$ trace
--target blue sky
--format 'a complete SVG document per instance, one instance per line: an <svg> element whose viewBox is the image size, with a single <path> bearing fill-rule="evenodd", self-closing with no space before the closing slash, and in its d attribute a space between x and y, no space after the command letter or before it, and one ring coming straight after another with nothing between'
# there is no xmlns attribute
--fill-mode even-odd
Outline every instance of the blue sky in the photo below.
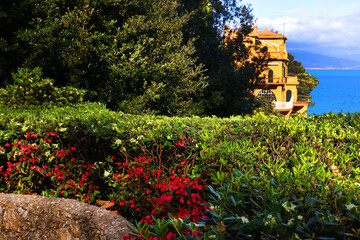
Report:
<svg viewBox="0 0 360 240"><path fill-rule="evenodd" d="M251 4L253 9L253 13L256 19L256 25L263 30L266 28L276 30L283 34L285 28L285 35L288 37L287 44L289 50L294 49L303 50L324 55L347 58L360 61L360 0L262 0L243 0L242 3Z"/></svg>

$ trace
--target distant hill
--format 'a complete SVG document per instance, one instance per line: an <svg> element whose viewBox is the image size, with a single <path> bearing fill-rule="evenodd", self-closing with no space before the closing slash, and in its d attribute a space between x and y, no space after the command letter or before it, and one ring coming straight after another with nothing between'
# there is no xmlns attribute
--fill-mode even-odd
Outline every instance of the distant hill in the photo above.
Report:
<svg viewBox="0 0 360 240"><path fill-rule="evenodd" d="M360 69L360 62L357 61L340 58L331 57L318 54L311 53L306 51L298 50L292 50L290 49L287 51L294 55L295 59L295 60L300 61L305 68L325 68L346 69Z"/></svg>

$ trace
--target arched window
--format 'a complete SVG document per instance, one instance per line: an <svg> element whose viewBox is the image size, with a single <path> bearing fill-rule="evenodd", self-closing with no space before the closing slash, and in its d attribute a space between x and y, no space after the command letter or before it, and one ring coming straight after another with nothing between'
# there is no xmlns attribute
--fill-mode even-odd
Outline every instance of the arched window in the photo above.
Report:
<svg viewBox="0 0 360 240"><path fill-rule="evenodd" d="M268 73L268 81L269 83L273 83L273 70L269 70Z"/></svg>
<svg viewBox="0 0 360 240"><path fill-rule="evenodd" d="M290 102L292 95L292 91L291 90L287 90L286 93L286 102Z"/></svg>
<svg viewBox="0 0 360 240"><path fill-rule="evenodd" d="M266 98L267 99L271 101L271 102L275 102L274 101L276 102L276 98L275 94L270 90L266 89L263 89L263 90L259 92L257 96L260 97Z"/></svg>

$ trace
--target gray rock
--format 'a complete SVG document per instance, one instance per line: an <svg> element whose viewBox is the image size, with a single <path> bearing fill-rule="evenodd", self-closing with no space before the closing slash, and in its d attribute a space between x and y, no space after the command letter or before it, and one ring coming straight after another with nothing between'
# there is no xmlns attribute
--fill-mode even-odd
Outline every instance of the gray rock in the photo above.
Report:
<svg viewBox="0 0 360 240"><path fill-rule="evenodd" d="M104 209L74 200L68 199L53 198L40 196L12 194L0 194L0 239L5 240L35 239L62 240L91 240L95 239L102 240L108 239L110 240L121 239L129 233L128 225L133 226L124 218L119 215Z"/></svg>

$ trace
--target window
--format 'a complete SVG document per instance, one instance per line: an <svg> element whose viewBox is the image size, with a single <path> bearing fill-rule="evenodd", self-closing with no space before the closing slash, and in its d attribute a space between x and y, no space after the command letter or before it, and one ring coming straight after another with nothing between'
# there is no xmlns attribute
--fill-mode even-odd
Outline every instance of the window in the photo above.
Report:
<svg viewBox="0 0 360 240"><path fill-rule="evenodd" d="M273 70L269 70L268 75L268 81L269 83L273 83Z"/></svg>
<svg viewBox="0 0 360 240"><path fill-rule="evenodd" d="M260 91L258 95L256 96L261 97L262 97L267 99L271 101L271 102L275 102L274 101L276 102L276 98L275 94L270 90L266 89L262 89L264 90Z"/></svg>
<svg viewBox="0 0 360 240"><path fill-rule="evenodd" d="M286 102L290 102L292 95L292 91L291 90L287 90L286 93Z"/></svg>

